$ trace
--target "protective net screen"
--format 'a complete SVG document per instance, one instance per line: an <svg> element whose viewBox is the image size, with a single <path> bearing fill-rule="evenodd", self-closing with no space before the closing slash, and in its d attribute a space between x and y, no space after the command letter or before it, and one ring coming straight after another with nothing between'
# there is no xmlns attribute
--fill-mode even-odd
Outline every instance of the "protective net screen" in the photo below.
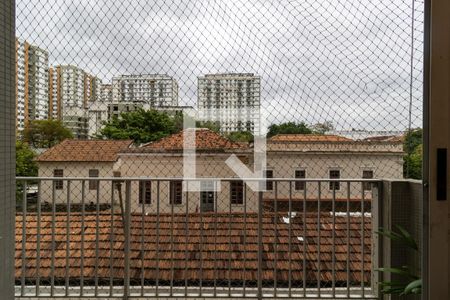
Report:
<svg viewBox="0 0 450 300"><path fill-rule="evenodd" d="M16 249L16 281L25 296L28 285L42 285L43 293L89 294L124 295L211 293L239 291L256 295L298 292L300 296L343 293L366 297L377 277L371 260L374 249L373 211L379 179L421 178L422 152L423 1L322 1L267 0L205 1L107 1L16 0L16 97L17 175L40 177L18 183L17 233L22 243ZM28 242L24 235L34 235L37 226L39 235ZM29 253L30 249L43 247L52 250Z"/></svg>

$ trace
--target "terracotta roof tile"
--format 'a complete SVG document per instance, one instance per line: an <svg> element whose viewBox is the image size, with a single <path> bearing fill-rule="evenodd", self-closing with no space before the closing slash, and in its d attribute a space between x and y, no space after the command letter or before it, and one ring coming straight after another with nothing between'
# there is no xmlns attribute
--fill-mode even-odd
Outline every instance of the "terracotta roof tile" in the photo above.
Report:
<svg viewBox="0 0 450 300"><path fill-rule="evenodd" d="M157 141L151 142L135 149L128 149L124 152L154 152L181 151L185 149L184 144L184 132L187 130L195 130L195 135L196 151L222 152L228 150L246 149L248 147L240 143L236 143L231 141L217 133L205 128L198 128L194 129L187 129L163 138ZM188 149L193 147L187 147Z"/></svg>
<svg viewBox="0 0 450 300"><path fill-rule="evenodd" d="M131 215L130 271L131 280L140 282L142 273L146 281L154 282L159 271L159 281L170 281L173 273L174 281L198 283L200 279L207 283L215 280L218 285L227 285L229 280L237 285L244 280L250 284L254 284L256 279L258 251L257 236L258 214L220 214L206 213L201 214L163 214L159 215L159 230L156 215ZM290 220L290 225L285 220L286 214L274 214L268 213L263 215L263 277L266 282L274 282L275 277L279 286L287 284L291 267L293 284L302 282L305 267L307 284L316 285L318 266L323 285L331 284L333 268L332 260L333 248L333 219L329 212L321 214L320 253L317 226L318 214L307 213L305 220L301 214ZM65 267L68 262L69 277L72 282L77 282L81 274L81 249L84 249L84 268L83 272L85 283L94 282L94 269L98 266L98 280L103 281L109 280L110 276L119 282L123 282L124 270L124 240L122 223L120 215L114 215L114 227L111 226L111 215L103 213L99 215L98 237L98 259L96 259L96 215L86 214L85 221L86 228L84 244L80 241L79 229L81 225L80 215L76 213L71 214L69 245L69 261L66 261L67 240L66 231L67 214L57 213L55 219L55 282L63 282L66 276ZM361 281L369 282L371 274L371 217L364 217L364 258L361 249L361 231L362 217L349 216L350 235L347 236L347 217L335 216L335 263L334 270L337 276L336 286L345 285L347 281L346 268L348 257L350 261L349 279L352 284L360 285ZM47 283L51 279L52 239L51 229L52 215L43 213L41 217L40 268L36 269L37 242L35 238L37 222L35 214L29 214L26 218L26 235L25 275L27 282L33 282L38 271L42 281ZM16 215L15 280L20 282L22 272L22 215ZM365 270L364 279L361 273L361 269ZM347 239L351 244L347 249ZM303 251L304 242L307 250ZM277 269L276 276L273 268Z"/></svg>
<svg viewBox="0 0 450 300"><path fill-rule="evenodd" d="M279 134L274 136L269 139L269 142L346 142L353 141L352 139L341 136L333 135L328 135L308 134Z"/></svg>
<svg viewBox="0 0 450 300"><path fill-rule="evenodd" d="M41 162L83 162L81 161L90 162L113 162L117 160L117 154L122 150L126 149L132 144L132 140L64 140L63 142L49 149L37 157L36 161Z"/></svg>

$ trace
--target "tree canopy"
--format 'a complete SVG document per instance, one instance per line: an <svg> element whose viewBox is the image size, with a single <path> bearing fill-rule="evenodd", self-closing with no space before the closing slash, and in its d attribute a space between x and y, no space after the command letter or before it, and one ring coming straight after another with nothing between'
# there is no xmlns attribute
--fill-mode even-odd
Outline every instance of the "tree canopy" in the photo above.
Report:
<svg viewBox="0 0 450 300"><path fill-rule="evenodd" d="M412 130L405 135L404 143L403 148L405 152L404 163L404 178L422 179L422 160L423 146L422 148L423 131L420 127Z"/></svg>
<svg viewBox="0 0 450 300"><path fill-rule="evenodd" d="M324 134L327 132L334 130L334 126L332 122L330 121L326 121L322 123L317 123L314 125L312 127L313 132L319 134Z"/></svg>
<svg viewBox="0 0 450 300"><path fill-rule="evenodd" d="M59 143L64 140L73 138L73 134L68 128L64 126L62 122L57 120L53 120L34 120L29 123L26 127L23 132L23 140L28 143L35 148L49 148Z"/></svg>
<svg viewBox="0 0 450 300"><path fill-rule="evenodd" d="M234 142L248 142L246 143L252 142L254 141L254 137L252 133L248 131L235 131L237 132L232 132L227 135L226 137L230 140Z"/></svg>
<svg viewBox="0 0 450 300"><path fill-rule="evenodd" d="M160 112L155 110L148 110L140 109L132 112L122 113L119 118L115 117L106 122L104 127L100 132L99 137L103 138L120 140L121 139L132 139L135 144L145 143L157 140L161 138L179 131L180 122L179 118L173 117L164 112Z"/></svg>
<svg viewBox="0 0 450 300"><path fill-rule="evenodd" d="M288 123L274 124L270 125L268 129L267 137L269 137L269 138L278 134L309 134L313 133L313 131L309 126L309 125L304 122L298 122L300 123L292 122L286 122Z"/></svg>
<svg viewBox="0 0 450 300"><path fill-rule="evenodd" d="M36 162L33 160L36 156L35 152L31 150L29 146L25 143L20 141L16 141L16 176L37 176L38 172L38 168Z"/></svg>

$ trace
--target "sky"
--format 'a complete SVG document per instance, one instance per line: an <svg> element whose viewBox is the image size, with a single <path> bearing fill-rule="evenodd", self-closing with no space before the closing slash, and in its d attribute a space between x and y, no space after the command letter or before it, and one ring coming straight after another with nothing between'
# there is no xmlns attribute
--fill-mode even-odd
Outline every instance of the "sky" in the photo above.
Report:
<svg viewBox="0 0 450 300"><path fill-rule="evenodd" d="M174 77L179 83L179 104L195 106L197 101L197 77L208 73L242 72L255 74L261 77L261 102L263 117L267 124L291 121L313 123L331 121L338 130L406 130L409 125L420 128L422 121L422 93L423 2L412 0L182 0L175 1L161 0L96 0L17 0L17 36L48 50L50 65L74 64L99 77L105 83L110 82L113 76L124 74L146 74L163 73Z"/></svg>

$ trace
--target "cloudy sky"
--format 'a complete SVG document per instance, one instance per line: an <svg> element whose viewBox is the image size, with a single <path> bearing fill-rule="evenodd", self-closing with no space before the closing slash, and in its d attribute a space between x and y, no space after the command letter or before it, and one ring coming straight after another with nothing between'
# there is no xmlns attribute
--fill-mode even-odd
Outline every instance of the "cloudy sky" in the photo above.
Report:
<svg viewBox="0 0 450 300"><path fill-rule="evenodd" d="M197 99L197 76L208 73L239 72L254 73L261 76L261 99L263 112L268 123L288 121L305 121L309 123L332 121L338 130L360 129L369 130L405 130L408 126L410 98L412 94L412 109L411 118L413 127L421 126L421 83L423 2L415 1L414 19L413 86L410 90L411 70L411 46L412 0L188 0L128 0L75 0L17 0L17 35L49 51L51 64L75 64L98 76L106 84L117 74L165 73L177 79L180 87L180 104L195 106Z"/></svg>

